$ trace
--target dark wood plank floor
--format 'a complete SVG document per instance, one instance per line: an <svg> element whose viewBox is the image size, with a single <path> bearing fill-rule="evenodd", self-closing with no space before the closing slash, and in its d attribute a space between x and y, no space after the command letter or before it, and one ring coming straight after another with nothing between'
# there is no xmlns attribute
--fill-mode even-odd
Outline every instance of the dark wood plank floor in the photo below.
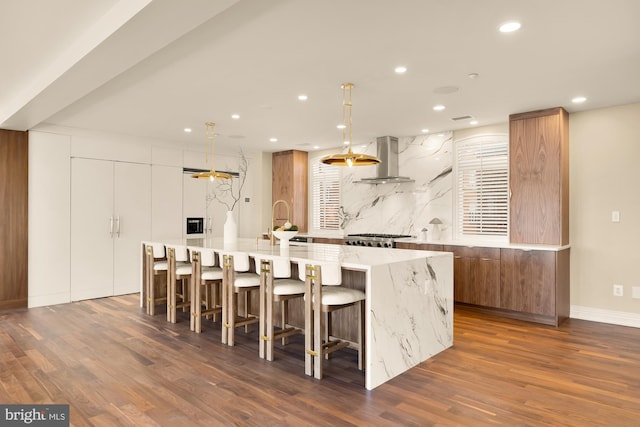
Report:
<svg viewBox="0 0 640 427"><path fill-rule="evenodd" d="M246 425L250 426L309 425L425 426L433 425L480 426L491 425L528 426L638 426L640 422L640 330L571 319L558 329L512 320L501 319L456 309L454 347L372 391L365 391L363 374L356 369L356 352L342 351L326 364L326 378L320 381L304 376L301 338L285 348L278 346L274 363L258 359L256 335L238 334L238 346L231 348L219 344L220 331L207 321L202 335L190 333L186 313L182 313L177 325L167 324L162 314L149 318L138 306L138 296L130 295L41 308L0 312L0 403L70 403L72 425L114 426L119 425Z"/></svg>

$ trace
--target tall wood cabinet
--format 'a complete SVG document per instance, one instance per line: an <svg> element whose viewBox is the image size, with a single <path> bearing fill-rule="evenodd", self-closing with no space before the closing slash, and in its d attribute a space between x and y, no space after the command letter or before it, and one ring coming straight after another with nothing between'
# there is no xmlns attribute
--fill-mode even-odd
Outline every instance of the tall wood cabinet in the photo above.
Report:
<svg viewBox="0 0 640 427"><path fill-rule="evenodd" d="M569 151L568 114L562 107L510 115L510 239L512 243L559 245L569 245Z"/></svg>
<svg viewBox="0 0 640 427"><path fill-rule="evenodd" d="M307 221L308 213L308 153L296 150L288 150L290 151L277 152L272 154L272 204L278 200L285 200L291 209L290 216L291 223L297 225L300 231L304 232L308 231L308 225ZM275 213L276 224L281 225L287 217L286 208L281 203L276 206Z"/></svg>
<svg viewBox="0 0 640 427"><path fill-rule="evenodd" d="M0 273L0 309L20 308L27 307L28 288L28 132L0 130Z"/></svg>

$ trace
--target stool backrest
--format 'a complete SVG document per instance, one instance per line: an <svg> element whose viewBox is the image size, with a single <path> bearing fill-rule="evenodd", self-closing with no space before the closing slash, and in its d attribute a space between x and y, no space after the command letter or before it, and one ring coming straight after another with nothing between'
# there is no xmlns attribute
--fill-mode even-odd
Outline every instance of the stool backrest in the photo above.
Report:
<svg viewBox="0 0 640 427"><path fill-rule="evenodd" d="M315 262L307 264L301 261L298 265L299 279L305 282L306 278L306 269L307 265L314 265L320 269L320 275L323 286L337 286L341 284L342 274L340 265L338 263L322 262Z"/></svg>
<svg viewBox="0 0 640 427"><path fill-rule="evenodd" d="M153 249L153 257L156 258L165 258L166 256L165 245L161 243L152 243L151 245Z"/></svg>
<svg viewBox="0 0 640 427"><path fill-rule="evenodd" d="M203 249L200 250L201 254L201 262L202 266L211 267L215 266L216 264L216 260L217 256L215 251L212 249L201 248Z"/></svg>
<svg viewBox="0 0 640 427"><path fill-rule="evenodd" d="M218 255L223 256L228 255L233 256L233 263L235 272L246 272L250 270L250 259L247 253L243 252L227 251L223 251ZM259 270L259 264L257 268Z"/></svg>
<svg viewBox="0 0 640 427"><path fill-rule="evenodd" d="M178 262L190 262L189 250L186 246L174 245L167 245L167 247L173 248L175 252L175 261Z"/></svg>
<svg viewBox="0 0 640 427"><path fill-rule="evenodd" d="M255 256L254 259L255 259L256 273L260 274L260 266L262 260L268 260L272 261L273 277L277 279L278 278L291 278L291 266L289 258L274 256Z"/></svg>

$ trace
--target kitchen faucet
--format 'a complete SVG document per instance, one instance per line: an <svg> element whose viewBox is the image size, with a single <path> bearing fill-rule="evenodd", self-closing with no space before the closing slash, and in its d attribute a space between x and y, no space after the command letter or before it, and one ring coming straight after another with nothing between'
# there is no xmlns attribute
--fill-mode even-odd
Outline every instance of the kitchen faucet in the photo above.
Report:
<svg viewBox="0 0 640 427"><path fill-rule="evenodd" d="M286 222L290 222L290 207L288 203L284 200L283 199L279 199L274 202L272 208L272 220L271 227L269 231L270 241L272 247L275 243L273 232L275 225L276 218L275 217L275 210L276 206L280 203L284 203L286 207L287 211L287 215Z"/></svg>

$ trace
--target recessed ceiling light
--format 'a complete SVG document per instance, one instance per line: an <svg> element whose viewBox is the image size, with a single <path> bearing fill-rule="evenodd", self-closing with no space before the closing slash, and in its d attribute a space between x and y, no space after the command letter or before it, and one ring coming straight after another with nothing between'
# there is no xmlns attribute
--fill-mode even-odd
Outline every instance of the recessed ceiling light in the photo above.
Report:
<svg viewBox="0 0 640 427"><path fill-rule="evenodd" d="M502 24L499 27L499 31L504 33L513 32L518 30L521 28L521 24L518 22L514 21L510 21Z"/></svg>
<svg viewBox="0 0 640 427"><path fill-rule="evenodd" d="M308 98L309 97L305 94L302 94L298 95L298 100L302 101L306 101Z"/></svg>
<svg viewBox="0 0 640 427"><path fill-rule="evenodd" d="M393 70L398 74L402 74L406 73L407 69L405 66L398 66Z"/></svg>
<svg viewBox="0 0 640 427"><path fill-rule="evenodd" d="M470 125L477 125L478 123L478 121L476 120L472 120L468 123L470 123Z"/></svg>
<svg viewBox="0 0 640 427"><path fill-rule="evenodd" d="M420 131L423 133L428 133L429 131L429 129L425 128Z"/></svg>
<svg viewBox="0 0 640 427"><path fill-rule="evenodd" d="M317 149L316 150L320 148L319 146L315 145L314 144L313 149Z"/></svg>
<svg viewBox="0 0 640 427"><path fill-rule="evenodd" d="M574 103L581 103L586 101L586 97L580 96L573 98L572 101Z"/></svg>
<svg viewBox="0 0 640 427"><path fill-rule="evenodd" d="M346 127L347 126L343 124L339 124L338 126L337 124L337 129L345 129Z"/></svg>
<svg viewBox="0 0 640 427"><path fill-rule="evenodd" d="M192 129L187 127L188 128L184 128L184 132L187 133L191 133L192 131Z"/></svg>
<svg viewBox="0 0 640 427"><path fill-rule="evenodd" d="M268 140L271 142L277 142L278 140L277 138L273 137Z"/></svg>
<svg viewBox="0 0 640 427"><path fill-rule="evenodd" d="M433 107L433 110L436 111L443 111L446 107L443 105L437 105Z"/></svg>
<svg viewBox="0 0 640 427"><path fill-rule="evenodd" d="M473 72L475 73L471 73L466 76L470 79L475 79L479 77L479 73L477 73Z"/></svg>
<svg viewBox="0 0 640 427"><path fill-rule="evenodd" d="M232 114L231 117L232 119L236 119L236 120L240 118L240 115L238 114Z"/></svg>

